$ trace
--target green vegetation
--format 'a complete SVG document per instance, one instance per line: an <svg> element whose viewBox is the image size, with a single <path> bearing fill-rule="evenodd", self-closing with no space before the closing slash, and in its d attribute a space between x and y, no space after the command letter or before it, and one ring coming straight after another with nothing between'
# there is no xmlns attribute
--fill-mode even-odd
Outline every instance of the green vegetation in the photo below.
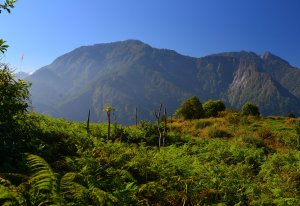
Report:
<svg viewBox="0 0 300 206"><path fill-rule="evenodd" d="M0 141L0 205L68 205L73 206L80 205L300 205L300 120L296 118L269 116L271 117L256 117L259 108L250 107L241 112L224 111L218 117L205 119L201 103L198 98L193 97L186 101L177 111L178 115L190 120L174 119L168 120L164 111L164 121L160 121L162 106L156 115L158 123L142 122L135 127L118 125L115 121L111 132L110 125L111 106L105 108L109 123L90 123L90 110L87 122L75 122L52 118L34 113L27 113L28 84L22 81L14 81L9 70L4 66L0 71L1 117ZM163 137L163 145L159 140ZM206 108L215 108L215 105Z"/></svg>
<svg viewBox="0 0 300 206"><path fill-rule="evenodd" d="M296 205L300 204L299 187L299 168L300 164L299 139L300 124L298 119L291 119L284 117L269 117L257 119L250 116L234 125L225 120L233 113L227 112L224 117L187 121L176 119L168 120L169 130L165 146L159 149L158 144L159 133L154 122L141 122L137 127L133 126L125 127L117 124L119 130L112 129L110 139L107 140L107 123L90 123L89 136L86 130L86 123L77 123L30 113L25 116L19 123L19 132L13 132L16 138L26 135L26 144L11 152L11 144L6 148L2 144L0 149L6 151L1 153L0 172L0 204L23 205L55 204L68 205L198 205L222 204L227 205Z"/></svg>
<svg viewBox="0 0 300 206"><path fill-rule="evenodd" d="M242 114L245 115L259 116L260 114L259 109L255 104L251 102L248 102L244 104L242 110Z"/></svg>
<svg viewBox="0 0 300 206"><path fill-rule="evenodd" d="M206 117L217 117L219 112L221 112L225 110L226 108L224 102L220 100L209 100L203 104L203 109L205 113Z"/></svg>
<svg viewBox="0 0 300 206"><path fill-rule="evenodd" d="M292 113L288 113L287 117L291 118L295 118L296 116Z"/></svg>
<svg viewBox="0 0 300 206"><path fill-rule="evenodd" d="M14 2L15 4L16 0L7 0L2 4L0 4L0 13L4 10L8 12L9 13L10 13L10 9L13 8L14 8ZM7 51L8 45L7 46L6 41L0 38L0 52L3 53L6 51Z"/></svg>
<svg viewBox="0 0 300 206"><path fill-rule="evenodd" d="M176 115L185 119L196 119L200 118L204 116L204 112L200 100L195 96L190 97L190 98L183 102L179 109L176 110Z"/></svg>
<svg viewBox="0 0 300 206"><path fill-rule="evenodd" d="M28 105L27 101L25 100L28 100L29 94L28 88L31 85L22 80L18 80L16 81L13 76L12 73L7 66L8 65L0 65L0 121L0 125L8 125L13 123L14 119L18 116L22 115L26 112Z"/></svg>

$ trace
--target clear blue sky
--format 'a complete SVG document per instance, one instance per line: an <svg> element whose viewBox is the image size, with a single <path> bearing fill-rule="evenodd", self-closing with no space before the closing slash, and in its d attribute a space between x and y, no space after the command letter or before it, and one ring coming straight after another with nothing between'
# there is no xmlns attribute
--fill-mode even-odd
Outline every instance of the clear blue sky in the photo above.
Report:
<svg viewBox="0 0 300 206"><path fill-rule="evenodd" d="M8 62L13 68L20 69L21 55L25 54L21 71L32 71L51 63L55 58L80 46L130 39L137 39L145 42L157 48L169 48L183 54L198 57L226 51L238 51L242 50L253 51L260 54L264 51L269 51L285 59L295 66L300 67L300 0L295 0L19 0L16 4L10 15L4 13L0 14L0 20L1 24L0 37L6 40L10 46L4 61Z"/></svg>

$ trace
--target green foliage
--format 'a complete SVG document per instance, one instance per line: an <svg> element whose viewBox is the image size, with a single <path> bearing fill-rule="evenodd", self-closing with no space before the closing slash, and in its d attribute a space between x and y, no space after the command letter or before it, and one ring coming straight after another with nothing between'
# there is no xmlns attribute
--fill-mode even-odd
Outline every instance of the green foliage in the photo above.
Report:
<svg viewBox="0 0 300 206"><path fill-rule="evenodd" d="M0 12L1 14L2 10L6 10L9 14L10 13L10 9L13 8L14 8L14 3L18 0L7 0L3 3L5 4L0 4ZM3 53L6 51L7 51L8 45L4 44L7 42L2 39L0 39L0 52Z"/></svg>
<svg viewBox="0 0 300 206"><path fill-rule="evenodd" d="M9 46L5 44L7 42L2 39L0 39L0 52L3 53L6 51L7 51L7 49Z"/></svg>
<svg viewBox="0 0 300 206"><path fill-rule="evenodd" d="M28 155L25 160L21 158L14 158L15 162L10 161L6 154L2 152L0 162L5 160L6 165L0 163L0 205L52 205L183 205L298 205L300 200L299 191L299 169L300 155L293 144L284 144L284 150L276 148L290 136L296 137L300 131L300 125L295 119L290 125L286 125L288 118L260 118L239 116L239 118L247 118L248 124L241 124L229 123L226 118L204 119L192 121L174 120L168 124L182 124L188 127L199 127L205 135L195 137L172 131L168 132L168 141L165 147L157 148L157 142L158 132L156 124L151 122L142 122L137 127L116 125L112 126L111 138L107 140L107 123L90 123L90 131L88 136L86 129L86 122L73 122L30 113L25 116L20 123L20 131L14 133L19 138L22 134L26 136L26 141L21 149L22 153L29 152L40 155ZM276 147L270 149L269 141L276 141ZM17 172L22 173L21 179L14 177ZM125 134L120 139L120 131ZM235 133L230 129L235 126ZM233 134L237 138L230 138ZM205 138L209 134L211 138Z"/></svg>
<svg viewBox="0 0 300 206"><path fill-rule="evenodd" d="M271 156L262 166L259 176L261 178L262 182L261 188L264 192L259 199L256 204L263 205L272 205L270 204L279 205L300 205L299 193L298 195L299 187L300 182L299 179L300 171L299 173L300 161L300 151L291 151L287 153L278 153Z"/></svg>
<svg viewBox="0 0 300 206"><path fill-rule="evenodd" d="M14 3L18 0L7 0L3 3L5 4L0 4L0 12L1 14L2 10L6 10L9 14L10 12L10 8L14 8Z"/></svg>
<svg viewBox="0 0 300 206"><path fill-rule="evenodd" d="M270 129L264 128L259 130L258 129L257 134L258 136L263 139L270 139L274 136L272 131Z"/></svg>
<svg viewBox="0 0 300 206"><path fill-rule="evenodd" d="M176 111L176 115L177 115L185 119L198 119L204 116L204 113L201 102L200 101L196 96L192 96L184 102L182 104Z"/></svg>
<svg viewBox="0 0 300 206"><path fill-rule="evenodd" d="M201 120L197 121L197 122L195 126L196 126L196 129L203 129L204 128L212 125L212 122L205 120Z"/></svg>
<svg viewBox="0 0 300 206"><path fill-rule="evenodd" d="M296 133L300 138L300 121L296 121L295 124L295 129Z"/></svg>
<svg viewBox="0 0 300 206"><path fill-rule="evenodd" d="M242 114L244 115L259 116L260 114L259 109L255 104L251 102L248 102L244 104L242 110Z"/></svg>
<svg viewBox="0 0 300 206"><path fill-rule="evenodd" d="M291 113L288 113L287 117L292 118L296 118L295 114Z"/></svg>
<svg viewBox="0 0 300 206"><path fill-rule="evenodd" d="M29 91L28 90L30 84L26 83L25 81L21 80L16 81L14 78L12 73L6 65L2 65L0 69L0 125L2 124L3 125L12 123L13 119L26 113L28 106Z"/></svg>
<svg viewBox="0 0 300 206"><path fill-rule="evenodd" d="M210 100L206 101L203 105L203 109L206 117L217 117L219 112L224 111L226 108L224 102L221 100Z"/></svg>
<svg viewBox="0 0 300 206"><path fill-rule="evenodd" d="M208 131L208 136L211 138L225 138L230 137L230 134L226 131L217 127L213 126L214 127L210 127Z"/></svg>
<svg viewBox="0 0 300 206"><path fill-rule="evenodd" d="M244 143L252 145L258 148L262 148L265 147L264 141L262 139L254 137L244 136L243 138L242 136L242 140Z"/></svg>

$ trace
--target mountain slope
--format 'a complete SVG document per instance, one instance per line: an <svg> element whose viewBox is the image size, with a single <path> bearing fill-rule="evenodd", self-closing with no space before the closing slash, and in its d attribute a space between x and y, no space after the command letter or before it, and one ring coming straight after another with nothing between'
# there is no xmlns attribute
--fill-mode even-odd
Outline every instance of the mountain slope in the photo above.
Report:
<svg viewBox="0 0 300 206"><path fill-rule="evenodd" d="M40 112L46 112L56 117L60 116L74 120L85 120L88 109L91 109L92 121L105 121L105 114L102 110L105 105L109 104L116 108L117 120L123 123L133 123L135 107L139 109L139 119L154 119L153 111L158 108L160 103L164 103L167 107L169 114L173 113L183 100L192 95L196 95L203 101L210 99L222 99L230 107L239 108L247 101L252 101L258 104L263 114L272 114L285 115L290 112L300 115L300 77L300 71L292 67L285 61L273 55L269 52L259 56L251 52L231 52L212 55L200 58L195 58L181 55L171 50L153 48L145 43L135 40L127 40L127 41L81 47L58 58L51 64L42 68L26 79L34 84L31 89L33 106Z"/></svg>

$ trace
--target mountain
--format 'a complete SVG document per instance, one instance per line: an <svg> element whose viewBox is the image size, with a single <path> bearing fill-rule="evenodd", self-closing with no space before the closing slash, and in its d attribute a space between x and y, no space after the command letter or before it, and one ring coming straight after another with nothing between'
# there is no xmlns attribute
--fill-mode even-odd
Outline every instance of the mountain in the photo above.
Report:
<svg viewBox="0 0 300 206"><path fill-rule="evenodd" d="M18 72L14 74L15 79L24 79L29 76L29 74L25 72Z"/></svg>
<svg viewBox="0 0 300 206"><path fill-rule="evenodd" d="M134 122L134 111L137 106L139 119L154 119L153 111L159 108L160 103L166 105L169 114L173 114L183 100L192 95L197 95L202 102L211 99L223 99L227 107L240 108L247 101L252 101L257 104L264 115L285 115L290 112L300 116L300 70L291 66L288 62L268 52L261 55L246 51L221 53L199 58L185 56L171 50L154 48L140 41L134 40L129 40L118 42L80 47L57 58L53 63L38 70L25 79L33 83L31 89L33 107L38 111L57 117L64 117L68 119L81 121L86 120L89 108L91 111L92 121L105 121L106 116L102 109L106 105L112 105L116 110L117 121L129 124Z"/></svg>

